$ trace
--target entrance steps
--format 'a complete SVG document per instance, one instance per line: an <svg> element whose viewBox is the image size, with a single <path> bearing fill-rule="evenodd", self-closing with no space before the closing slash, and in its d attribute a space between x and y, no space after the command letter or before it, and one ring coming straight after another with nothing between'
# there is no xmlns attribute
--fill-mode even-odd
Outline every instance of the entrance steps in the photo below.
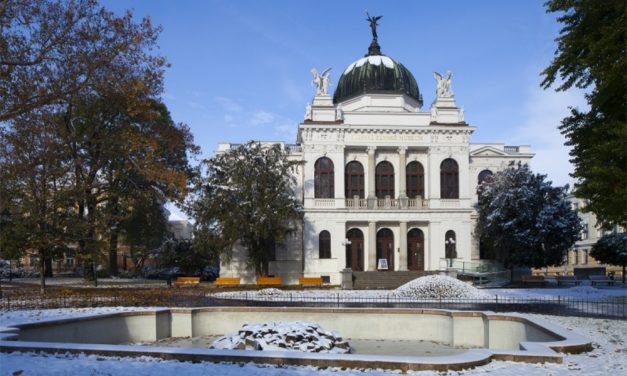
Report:
<svg viewBox="0 0 627 376"><path fill-rule="evenodd" d="M375 289L394 289L410 281L423 276L431 274L437 274L437 271L364 271L362 272L353 272L353 288L358 290Z"/></svg>

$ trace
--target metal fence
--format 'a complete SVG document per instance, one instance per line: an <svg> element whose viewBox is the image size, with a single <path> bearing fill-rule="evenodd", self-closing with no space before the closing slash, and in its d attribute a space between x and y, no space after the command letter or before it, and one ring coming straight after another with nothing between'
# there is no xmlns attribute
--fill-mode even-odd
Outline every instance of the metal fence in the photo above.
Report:
<svg viewBox="0 0 627 376"><path fill-rule="evenodd" d="M242 292L228 298L218 298L201 292L194 294L161 294L154 292L150 293L100 296L63 295L30 297L26 299L6 296L0 300L0 310L37 309L95 307L119 306L170 307L242 306L305 307L356 307L445 309L454 310L475 310L499 312L514 312L572 316L627 319L627 297L615 298L592 299L564 297L520 298L499 297L472 299L449 298L445 299L418 299L393 296L367 297L346 296L342 293L306 296L296 293L284 292L280 295L263 296L254 292Z"/></svg>
<svg viewBox="0 0 627 376"><path fill-rule="evenodd" d="M592 317L622 319L627 318L627 298L615 298L593 299L566 297L519 298L500 297L468 299L464 298L430 299L418 299L392 296L372 297L346 297L341 294L320 296L304 296L286 293L281 296L261 296L253 293L243 292L234 298L224 299L214 299L214 305L276 306L337 307L356 307L443 309L454 310L475 310L499 312L511 312L532 313L569 316Z"/></svg>

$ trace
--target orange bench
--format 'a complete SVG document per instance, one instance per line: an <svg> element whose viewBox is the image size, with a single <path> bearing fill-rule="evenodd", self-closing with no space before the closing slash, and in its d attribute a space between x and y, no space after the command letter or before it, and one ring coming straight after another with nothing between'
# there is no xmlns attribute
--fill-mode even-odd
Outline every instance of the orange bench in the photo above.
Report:
<svg viewBox="0 0 627 376"><path fill-rule="evenodd" d="M264 286L280 286L282 283L282 278L280 277L257 277L256 282L257 285Z"/></svg>
<svg viewBox="0 0 627 376"><path fill-rule="evenodd" d="M301 286L308 285L313 285L320 286L324 283L322 277L300 277L299 279L299 283Z"/></svg>
<svg viewBox="0 0 627 376"><path fill-rule="evenodd" d="M240 277L218 277L215 282L216 287L217 286L231 286L240 285Z"/></svg>
<svg viewBox="0 0 627 376"><path fill-rule="evenodd" d="M177 277L175 283L175 285L180 286L185 286L189 285L198 286L200 282L200 277Z"/></svg>

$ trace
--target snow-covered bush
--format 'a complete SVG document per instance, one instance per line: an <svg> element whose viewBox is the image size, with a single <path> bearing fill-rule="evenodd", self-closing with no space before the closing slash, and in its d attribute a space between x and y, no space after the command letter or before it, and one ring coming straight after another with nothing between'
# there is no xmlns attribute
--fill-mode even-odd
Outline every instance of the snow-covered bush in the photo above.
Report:
<svg viewBox="0 0 627 376"><path fill-rule="evenodd" d="M397 288L393 293L399 297L432 299L449 298L463 298L472 299L485 298L490 296L472 286L457 279L441 275L429 275L413 280Z"/></svg>
<svg viewBox="0 0 627 376"><path fill-rule="evenodd" d="M239 332L221 337L211 344L210 348L221 349L255 350L264 351L280 351L291 350L307 352L332 353L350 353L350 346L339 334L325 330L317 324L299 321L294 322L274 322L259 324L244 325Z"/></svg>

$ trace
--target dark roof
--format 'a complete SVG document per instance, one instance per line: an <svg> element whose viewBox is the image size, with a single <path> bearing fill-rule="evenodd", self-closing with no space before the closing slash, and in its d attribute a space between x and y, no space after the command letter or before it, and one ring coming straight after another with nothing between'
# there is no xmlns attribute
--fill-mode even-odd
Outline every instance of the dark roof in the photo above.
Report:
<svg viewBox="0 0 627 376"><path fill-rule="evenodd" d="M401 94L405 94L415 99L421 107L423 103L416 80L408 69L400 63L384 55L380 55L372 54L373 51L369 51L369 55L351 64L344 72L339 79L334 95L333 102L336 104L360 95L368 93Z"/></svg>

